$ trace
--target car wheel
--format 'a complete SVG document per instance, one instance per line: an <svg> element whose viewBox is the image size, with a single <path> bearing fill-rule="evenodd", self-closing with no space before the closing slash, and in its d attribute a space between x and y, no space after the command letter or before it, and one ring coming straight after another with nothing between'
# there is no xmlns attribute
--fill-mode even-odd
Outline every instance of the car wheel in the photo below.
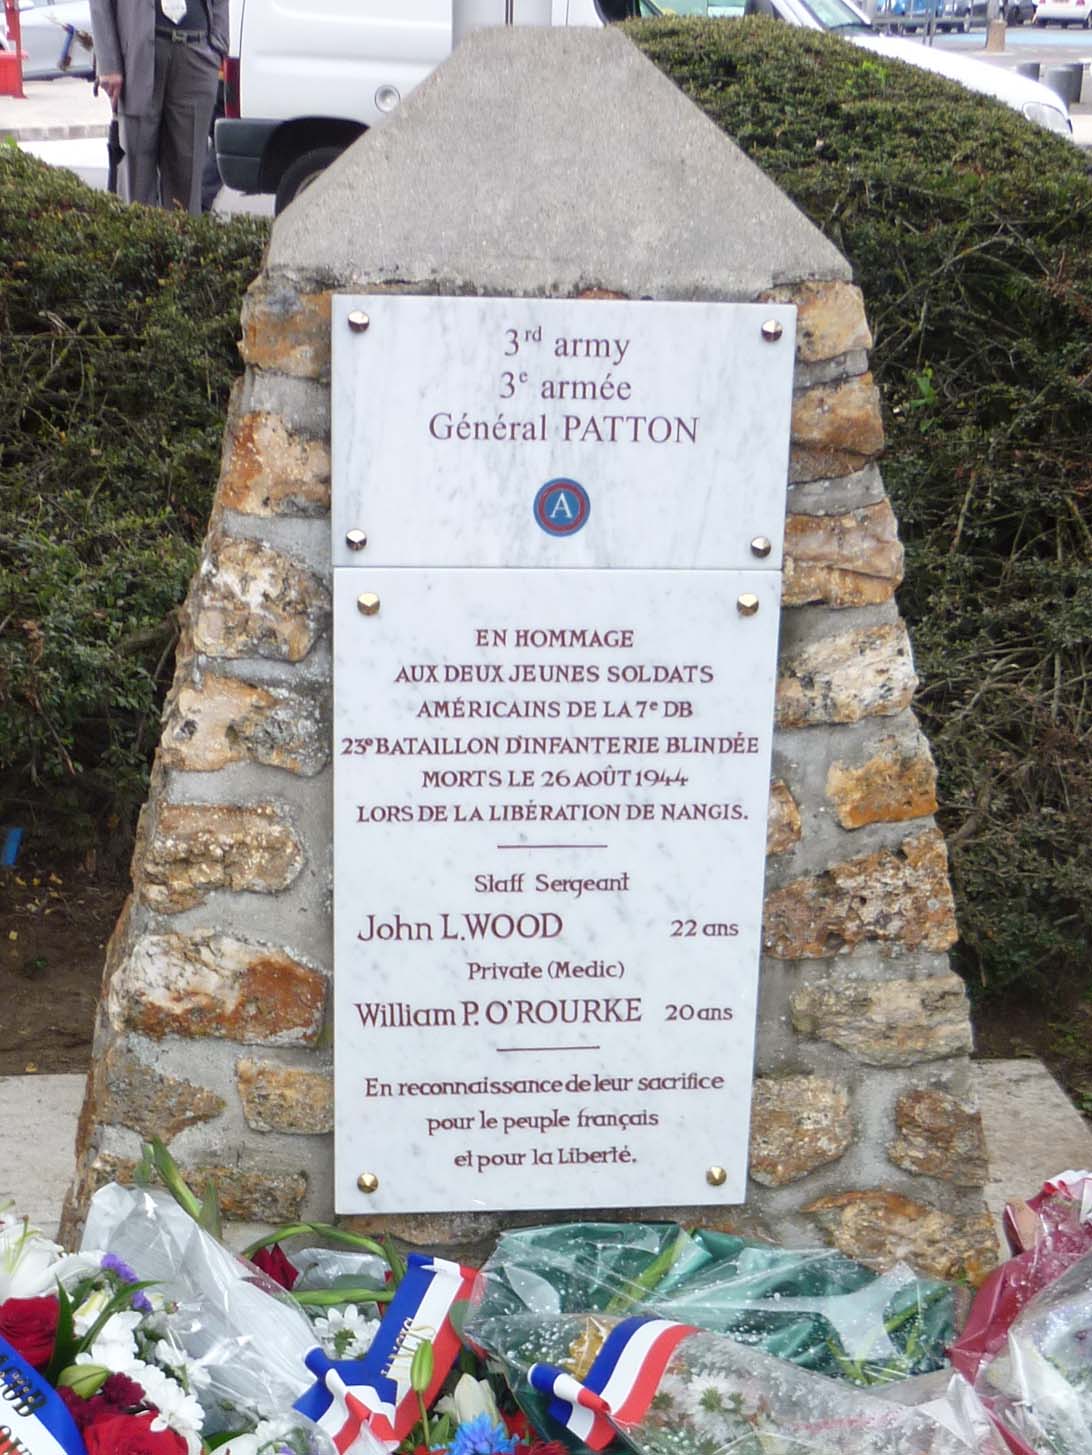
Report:
<svg viewBox="0 0 1092 1455"><path fill-rule="evenodd" d="M304 153L288 166L280 178L275 195L274 211L277 216L327 168L344 151L343 147L330 145L315 148Z"/></svg>

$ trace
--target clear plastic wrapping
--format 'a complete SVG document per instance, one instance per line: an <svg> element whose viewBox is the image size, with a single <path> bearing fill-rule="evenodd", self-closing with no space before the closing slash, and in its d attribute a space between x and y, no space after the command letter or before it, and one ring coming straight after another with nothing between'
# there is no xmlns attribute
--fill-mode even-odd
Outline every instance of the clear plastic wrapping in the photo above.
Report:
<svg viewBox="0 0 1092 1455"><path fill-rule="evenodd" d="M638 1455L865 1455L1002 1455L1002 1448L983 1419L967 1419L957 1405L945 1401L941 1418L927 1406L911 1408L807 1371L722 1335L697 1331L684 1338L673 1351L643 1412L635 1419L612 1419L612 1424ZM580 1449L585 1447L560 1423L550 1397L531 1385L531 1368L546 1365L582 1379L620 1320L600 1314L482 1316L479 1311L468 1326L468 1334L502 1364L514 1394L540 1428Z"/></svg>
<svg viewBox="0 0 1092 1455"><path fill-rule="evenodd" d="M1004 1347L983 1368L977 1386L1007 1427L1032 1449L1045 1455L1088 1455L1092 1450L1092 1254L1087 1254L1031 1299L1009 1327Z"/></svg>

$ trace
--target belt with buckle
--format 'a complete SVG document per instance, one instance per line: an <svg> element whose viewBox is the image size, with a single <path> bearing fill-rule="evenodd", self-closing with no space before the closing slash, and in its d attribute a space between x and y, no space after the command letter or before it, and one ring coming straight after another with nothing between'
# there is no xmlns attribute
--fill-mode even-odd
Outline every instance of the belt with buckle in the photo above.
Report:
<svg viewBox="0 0 1092 1455"><path fill-rule="evenodd" d="M155 37L169 40L173 43L192 45L202 44L207 40L205 31L188 30L176 28L155 27Z"/></svg>

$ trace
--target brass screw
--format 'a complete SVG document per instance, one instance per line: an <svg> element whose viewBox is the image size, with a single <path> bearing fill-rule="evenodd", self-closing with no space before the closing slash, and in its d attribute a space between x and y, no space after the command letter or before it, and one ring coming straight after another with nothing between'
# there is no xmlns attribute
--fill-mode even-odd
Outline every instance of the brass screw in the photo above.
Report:
<svg viewBox="0 0 1092 1455"><path fill-rule="evenodd" d="M768 319L761 326L761 334L764 340L768 342L776 342L782 337L783 331L782 323L775 319ZM351 322L352 315L349 317Z"/></svg>
<svg viewBox="0 0 1092 1455"><path fill-rule="evenodd" d="M759 609L759 598L752 594L746 593L741 595L737 599L737 610L741 616L751 616L757 613Z"/></svg>
<svg viewBox="0 0 1092 1455"><path fill-rule="evenodd" d="M359 612L367 617L377 614L380 609L380 598L375 593L365 593L357 597L357 604Z"/></svg>
<svg viewBox="0 0 1092 1455"><path fill-rule="evenodd" d="M360 1191L369 1195L374 1193L378 1190L379 1184L379 1178L375 1173L367 1171L361 1173L357 1179L357 1185Z"/></svg>
<svg viewBox="0 0 1092 1455"><path fill-rule="evenodd" d="M350 329L354 332L361 333L367 331L370 325L370 319L368 314L361 310L353 310L348 314L347 321Z"/></svg>
<svg viewBox="0 0 1092 1455"><path fill-rule="evenodd" d="M750 543L750 548L753 555L760 558L765 558L771 553L772 547L771 541L766 536L756 536Z"/></svg>
<svg viewBox="0 0 1092 1455"><path fill-rule="evenodd" d="M349 548L353 551L361 551L367 544L367 534L362 530L355 528L346 532L345 541Z"/></svg>
<svg viewBox="0 0 1092 1455"><path fill-rule="evenodd" d="M723 1186L727 1179L727 1172L722 1166L713 1166L707 1169L706 1175L706 1179L709 1184L715 1187Z"/></svg>

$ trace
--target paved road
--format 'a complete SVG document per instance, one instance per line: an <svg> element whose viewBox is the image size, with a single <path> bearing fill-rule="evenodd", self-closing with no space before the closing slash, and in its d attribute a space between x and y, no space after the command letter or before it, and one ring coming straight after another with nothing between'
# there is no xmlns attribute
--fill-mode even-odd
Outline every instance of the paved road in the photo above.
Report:
<svg viewBox="0 0 1092 1455"><path fill-rule="evenodd" d="M962 34L938 33L933 42L938 48L972 54L993 64L1011 67L1023 62L1038 61L1043 68L1077 62L1092 67L1092 31L1053 27L1046 29L1025 25L1018 27L1008 27L1005 34L1005 50L999 53L986 52L984 31L978 28ZM1085 74L1085 109L1092 103L1092 80Z"/></svg>

